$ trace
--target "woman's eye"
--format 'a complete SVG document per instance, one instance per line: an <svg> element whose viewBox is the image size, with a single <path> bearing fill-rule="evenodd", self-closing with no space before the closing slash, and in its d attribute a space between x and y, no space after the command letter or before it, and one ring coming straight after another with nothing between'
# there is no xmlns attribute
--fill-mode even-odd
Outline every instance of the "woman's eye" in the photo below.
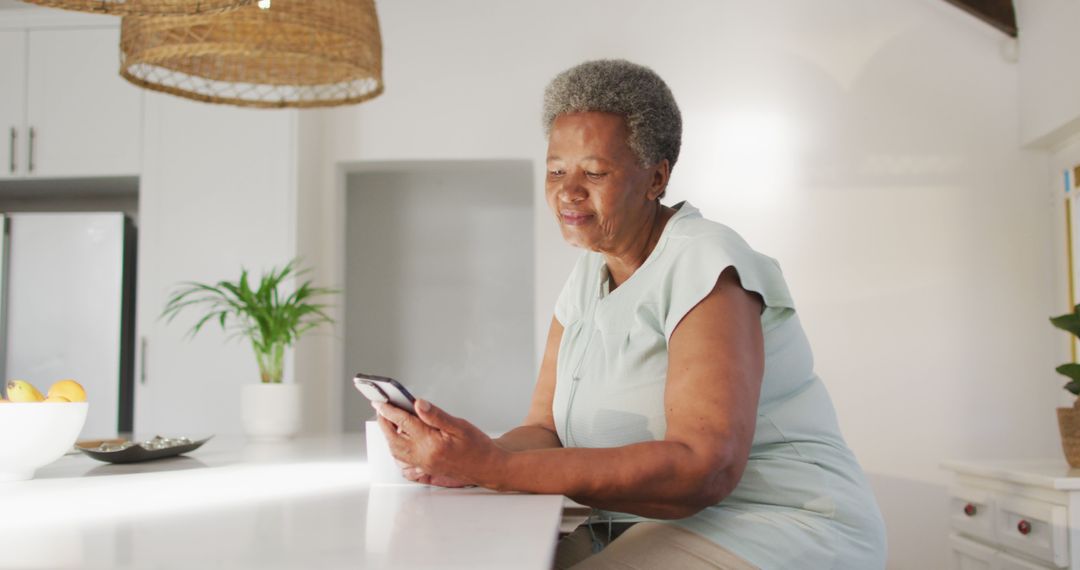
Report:
<svg viewBox="0 0 1080 570"><path fill-rule="evenodd" d="M561 170L555 169L553 170L549 170L548 173L551 176L559 176L565 173Z"/></svg>
<svg viewBox="0 0 1080 570"><path fill-rule="evenodd" d="M586 176L592 179L598 179L603 178L606 174L607 173L601 172L591 172L587 171Z"/></svg>

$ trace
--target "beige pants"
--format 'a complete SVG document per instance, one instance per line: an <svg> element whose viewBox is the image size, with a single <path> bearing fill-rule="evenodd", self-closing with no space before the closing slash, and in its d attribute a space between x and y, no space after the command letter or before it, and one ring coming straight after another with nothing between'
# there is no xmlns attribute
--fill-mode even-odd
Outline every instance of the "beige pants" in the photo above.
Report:
<svg viewBox="0 0 1080 570"><path fill-rule="evenodd" d="M600 523L594 524L594 534L598 540L607 546L595 555L592 550L592 537L587 526L583 525L559 541L556 552L555 570L635 570L668 569L693 570L702 569L717 570L756 570L754 566L720 546L688 530L672 525L650 522L641 522L633 525L609 542L607 525Z"/></svg>

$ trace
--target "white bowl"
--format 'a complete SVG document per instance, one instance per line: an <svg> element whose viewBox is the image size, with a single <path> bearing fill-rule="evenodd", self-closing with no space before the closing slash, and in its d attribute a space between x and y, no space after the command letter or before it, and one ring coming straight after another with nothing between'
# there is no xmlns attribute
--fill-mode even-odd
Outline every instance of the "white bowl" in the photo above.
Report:
<svg viewBox="0 0 1080 570"><path fill-rule="evenodd" d="M33 478L36 470L58 459L71 449L84 425L88 410L88 403L84 402L70 403L0 403L0 483Z"/></svg>

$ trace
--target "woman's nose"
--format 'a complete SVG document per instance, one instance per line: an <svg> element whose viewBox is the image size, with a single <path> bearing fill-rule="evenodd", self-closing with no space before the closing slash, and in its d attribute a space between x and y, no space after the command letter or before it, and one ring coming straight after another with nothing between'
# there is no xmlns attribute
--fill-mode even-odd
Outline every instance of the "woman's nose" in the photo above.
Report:
<svg viewBox="0 0 1080 570"><path fill-rule="evenodd" d="M559 199L564 202L578 202L584 200L587 196L587 192L581 183L579 178L570 174L566 174L561 182L558 194Z"/></svg>

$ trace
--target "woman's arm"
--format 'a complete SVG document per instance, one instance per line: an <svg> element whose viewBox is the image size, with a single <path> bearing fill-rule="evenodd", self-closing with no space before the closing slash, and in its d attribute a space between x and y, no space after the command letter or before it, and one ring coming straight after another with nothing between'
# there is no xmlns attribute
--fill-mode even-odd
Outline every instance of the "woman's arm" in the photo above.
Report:
<svg viewBox="0 0 1080 570"><path fill-rule="evenodd" d="M557 358L564 329L557 319L553 318L549 330L545 351L528 413L522 425L494 440L496 444L509 451L520 451L533 449L556 448L562 447L556 432L552 409L552 404L556 379Z"/></svg>
<svg viewBox="0 0 1080 570"><path fill-rule="evenodd" d="M764 364L763 335L759 319L763 304L758 296L743 289L733 266L723 272L713 290L683 318L671 335L665 402L667 425L665 440L607 449L569 449L511 454L497 478L484 483L503 489L565 494L586 505L661 518L681 518L722 500L735 488L745 467L753 437Z"/></svg>
<svg viewBox="0 0 1080 570"><path fill-rule="evenodd" d="M561 447L561 443L556 433L549 429L536 425L524 425L513 429L494 440L495 444L508 451L520 451L542 449L557 448Z"/></svg>
<svg viewBox="0 0 1080 570"><path fill-rule="evenodd" d="M665 440L604 449L540 449L511 452L494 444L472 425L424 402L418 402L419 419L387 406L380 410L382 425L396 457L434 473L439 473L495 489L569 495L582 504L658 518L683 518L720 501L735 488L746 464L753 435L764 364L763 336L760 324L761 299L743 289L733 268L724 271L713 290L682 319L671 336L665 406L667 429ZM405 433L396 434L395 424Z"/></svg>

